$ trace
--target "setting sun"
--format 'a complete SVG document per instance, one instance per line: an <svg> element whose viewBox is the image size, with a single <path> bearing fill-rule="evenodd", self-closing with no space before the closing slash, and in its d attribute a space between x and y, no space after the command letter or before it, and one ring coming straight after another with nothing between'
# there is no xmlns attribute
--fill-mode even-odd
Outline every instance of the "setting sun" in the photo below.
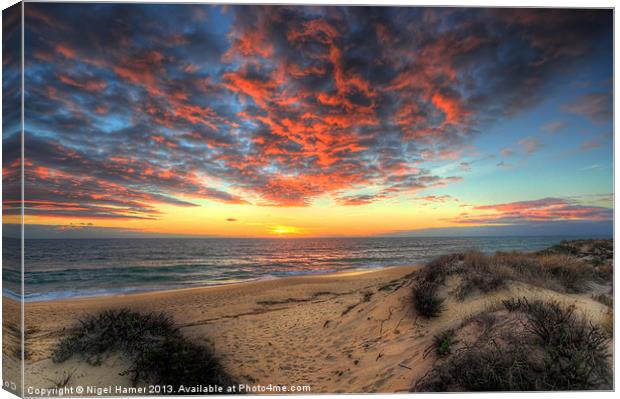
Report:
<svg viewBox="0 0 620 399"><path fill-rule="evenodd" d="M269 232L276 235L280 236L287 235L299 235L303 234L303 231L296 227L291 226L277 225L269 228Z"/></svg>

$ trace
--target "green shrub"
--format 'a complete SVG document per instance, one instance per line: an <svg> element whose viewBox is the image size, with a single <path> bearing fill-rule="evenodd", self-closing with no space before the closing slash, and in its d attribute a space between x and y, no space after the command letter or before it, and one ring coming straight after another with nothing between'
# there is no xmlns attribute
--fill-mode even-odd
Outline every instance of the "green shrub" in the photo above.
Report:
<svg viewBox="0 0 620 399"><path fill-rule="evenodd" d="M444 331L434 336L433 340L433 344L436 353L439 357L443 357L451 353L451 347L455 342L455 333L453 329L444 330Z"/></svg>

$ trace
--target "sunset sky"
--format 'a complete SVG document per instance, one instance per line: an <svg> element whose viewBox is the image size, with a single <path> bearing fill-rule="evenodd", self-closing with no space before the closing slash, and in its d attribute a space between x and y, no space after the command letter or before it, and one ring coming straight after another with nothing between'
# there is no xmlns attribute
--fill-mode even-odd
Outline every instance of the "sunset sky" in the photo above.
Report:
<svg viewBox="0 0 620 399"><path fill-rule="evenodd" d="M613 215L612 10L582 10L342 7L67 4L25 4L25 185L27 235L56 237L81 235L114 236L149 234L211 236L348 236L413 233L448 227L453 233L488 226L530 234L545 226L560 226L566 234L579 234L592 226L610 226ZM3 174L6 183L19 178L19 162L5 157ZM20 149L18 132L4 129L4 152ZM15 222L15 200L5 196L5 223Z"/></svg>

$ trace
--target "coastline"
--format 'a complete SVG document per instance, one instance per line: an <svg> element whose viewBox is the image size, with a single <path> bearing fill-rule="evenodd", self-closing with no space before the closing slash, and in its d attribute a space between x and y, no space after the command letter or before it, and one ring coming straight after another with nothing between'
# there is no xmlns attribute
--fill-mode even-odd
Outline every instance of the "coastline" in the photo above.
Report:
<svg viewBox="0 0 620 399"><path fill-rule="evenodd" d="M293 275L279 276L275 276L271 275L244 280L185 287L182 286L169 288L144 289L131 287L117 291L110 291L100 290L101 294L52 297L48 298L43 295L32 298L26 298L24 302L27 304L34 303L41 303L62 302L92 299L93 300L101 300L107 298L122 298L143 295L154 294L156 295L177 292L188 291L197 291L222 287L231 287L249 284L259 284L272 281L286 281L290 279L308 279L316 278L321 279L337 277L349 277L363 274L380 272L391 269L408 269L412 267L419 268L423 265L413 264L411 265L406 265L366 268L357 268L338 271L307 273L301 273ZM16 302L20 301L19 296L8 290L3 290L2 295L3 299Z"/></svg>

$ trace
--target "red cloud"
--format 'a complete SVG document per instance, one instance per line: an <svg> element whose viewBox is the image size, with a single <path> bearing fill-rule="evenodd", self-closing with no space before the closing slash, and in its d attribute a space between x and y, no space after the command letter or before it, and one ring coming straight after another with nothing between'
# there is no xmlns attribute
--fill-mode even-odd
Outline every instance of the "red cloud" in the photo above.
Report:
<svg viewBox="0 0 620 399"><path fill-rule="evenodd" d="M58 78L62 83L82 89L88 91L95 92L99 91L104 90L107 86L106 82L101 80L95 79L89 79L77 80L67 75L59 75Z"/></svg>
<svg viewBox="0 0 620 399"><path fill-rule="evenodd" d="M66 58L75 58L76 56L76 52L72 49L63 45L60 44L55 47L56 52L57 52Z"/></svg>
<svg viewBox="0 0 620 399"><path fill-rule="evenodd" d="M494 211L493 213L473 215L464 215L451 220L455 222L466 224L515 224L534 221L551 221L574 220L600 221L611 220L613 216L613 209L597 206L591 206L578 204L568 200L559 198L544 198L537 200L488 205L482 205L473 207L474 210L483 211L487 210Z"/></svg>
<svg viewBox="0 0 620 399"><path fill-rule="evenodd" d="M368 205L374 202L382 200L390 197L384 194L378 194L374 195L370 194L366 195L367 194L361 194L363 195L346 196L338 199L338 201L341 205L350 206Z"/></svg>
<svg viewBox="0 0 620 399"><path fill-rule="evenodd" d="M493 121L499 114L512 112L541 95L541 83L554 74L554 59L564 69L575 53L569 49L573 39L593 38L603 19L591 13L535 11L546 18L519 11L512 21L513 10L482 11L468 10L466 20L447 9L429 9L419 15L403 7L403 18L385 18L389 9L256 6L228 7L229 32L216 30L205 18L219 15L215 9L198 7L171 7L164 18L152 8L152 24L135 26L125 14L111 18L111 11L95 18L78 5L72 13L58 13L53 5L29 4L35 24L31 24L33 61L48 87L33 81L29 86L39 105L31 120L46 129L53 141L67 146L39 152L28 176L58 203L72 203L82 198L64 198L77 191L90 201L105 201L110 193L121 195L120 186L145 197L125 207L124 214L149 214L141 203L150 200L174 203L175 198L203 198L232 203L245 203L242 195L262 205L303 206L326 194L346 205L363 204L462 180L458 177L434 176L422 166L428 162L454 161L465 172L470 167L462 161L461 151L486 121ZM589 106L567 105L563 110L598 119L608 118L609 96L587 96ZM573 203L534 210L571 218L586 212ZM55 20L84 27L86 35L51 27ZM180 33L172 28L199 15L203 20ZM534 153L540 144L531 138L520 141L525 151ZM85 135L93 138L92 149L78 145ZM221 182L228 192L204 185L213 181ZM569 41L554 33L556 28L571 35ZM374 186L376 194L355 194ZM505 211L497 209L485 210L494 216ZM84 176L86 170L94 175L92 182Z"/></svg>
<svg viewBox="0 0 620 399"><path fill-rule="evenodd" d="M158 86L158 74L164 73L162 63L165 57L160 51L147 51L140 54L125 55L118 65L112 66L113 71L122 78L126 79L131 83L145 87L151 95L160 96L164 94Z"/></svg>
<svg viewBox="0 0 620 399"><path fill-rule="evenodd" d="M439 93L435 93L432 98L432 102L438 109L442 111L445 116L445 122L451 124L459 124L466 115L466 113L462 110L462 106L457 98L443 95Z"/></svg>

